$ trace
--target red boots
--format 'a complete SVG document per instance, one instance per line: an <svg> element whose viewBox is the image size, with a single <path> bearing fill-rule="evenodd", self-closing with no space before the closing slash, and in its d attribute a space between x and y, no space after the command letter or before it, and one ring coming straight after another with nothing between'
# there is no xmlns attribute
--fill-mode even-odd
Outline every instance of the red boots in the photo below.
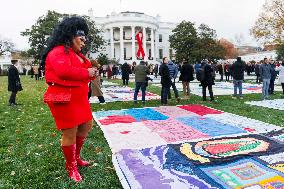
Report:
<svg viewBox="0 0 284 189"><path fill-rule="evenodd" d="M76 139L76 158L78 166L89 166L90 164L90 163L81 159L80 156L81 149L84 143L85 139L85 137L81 137L77 136Z"/></svg>
<svg viewBox="0 0 284 189"><path fill-rule="evenodd" d="M66 160L66 170L68 171L69 175L70 178L76 182L79 182L83 179L78 171L78 169L77 165L80 166L89 166L89 162L81 160L80 156L80 152L82 147L84 143L85 137L78 137L77 135L76 140L76 144L75 144L68 146L61 146Z"/></svg>
<svg viewBox="0 0 284 189"><path fill-rule="evenodd" d="M68 171L69 175L70 178L76 182L79 182L83 179L78 171L76 157L76 144L72 144L74 145L66 146L62 146L62 150L64 154L66 161L66 170Z"/></svg>

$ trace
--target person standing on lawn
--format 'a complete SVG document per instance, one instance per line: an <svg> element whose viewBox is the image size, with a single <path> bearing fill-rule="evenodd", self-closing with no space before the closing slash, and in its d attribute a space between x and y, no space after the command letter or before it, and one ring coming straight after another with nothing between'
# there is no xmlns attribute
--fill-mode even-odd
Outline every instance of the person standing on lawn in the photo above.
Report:
<svg viewBox="0 0 284 189"><path fill-rule="evenodd" d="M99 73L93 81L92 79L90 83L89 86L90 84L89 99L92 96L96 96L98 99L100 104L105 104L105 101L102 90L101 89L101 76ZM100 67L100 66L96 60L92 60L91 62L93 67L97 69Z"/></svg>
<svg viewBox="0 0 284 189"><path fill-rule="evenodd" d="M66 17L55 27L49 41L45 52L42 58L41 68L45 69L45 78L48 85L47 91L44 95L44 100L48 105L53 116L58 130L62 131L61 146L66 162L66 169L69 173L69 177L76 182L80 182L82 179L77 166L88 166L89 162L82 160L80 154L83 145L93 124L91 108L88 99L88 93L89 89L88 84L95 77L97 70L93 68L90 62L81 52L82 48L85 46L86 36L89 30L86 22L82 17Z"/></svg>
<svg viewBox="0 0 284 189"><path fill-rule="evenodd" d="M169 69L171 80L171 86L173 89L175 96L176 99L178 103L180 102L179 93L176 87L175 82L176 79L178 74L178 68L176 64L171 61L169 61L167 65ZM171 99L171 92L169 92L168 97L168 99Z"/></svg>
<svg viewBox="0 0 284 189"><path fill-rule="evenodd" d="M230 79L230 64L231 63L227 62L224 67L225 74L226 80L227 81L231 80Z"/></svg>
<svg viewBox="0 0 284 189"><path fill-rule="evenodd" d="M280 72L279 73L279 80L281 84L283 93L283 97L284 95L284 60L283 60L280 66L276 68L276 71Z"/></svg>
<svg viewBox="0 0 284 189"><path fill-rule="evenodd" d="M189 87L190 82L194 80L194 69L192 65L188 63L189 62L184 59L183 62L183 64L181 68L181 74L179 80L182 81L183 86L183 90L184 98L186 98L186 99L190 97L190 85Z"/></svg>
<svg viewBox="0 0 284 189"><path fill-rule="evenodd" d="M129 80L129 76L131 73L131 69L129 65L128 65L126 61L122 66L121 68L122 74L123 85L126 85L127 87Z"/></svg>
<svg viewBox="0 0 284 189"><path fill-rule="evenodd" d="M111 78L113 75L112 67L109 65L108 65L106 70L107 72L107 79L111 79Z"/></svg>
<svg viewBox="0 0 284 189"><path fill-rule="evenodd" d="M149 68L147 67L145 62L143 61L141 61L139 65L135 66L134 70L135 78L135 86L134 99L134 103L137 104L137 97L140 89L141 87L142 95L142 104L145 105L145 101L147 84L147 75L150 74Z"/></svg>
<svg viewBox="0 0 284 189"><path fill-rule="evenodd" d="M156 79L158 76L159 69L159 65L157 63L154 67L153 71L155 76Z"/></svg>
<svg viewBox="0 0 284 189"><path fill-rule="evenodd" d="M169 69L167 65L168 63L168 59L169 58L165 57L163 58L163 62L160 67L159 71L161 78L162 89L161 90L161 104L163 105L167 105L168 103L168 95L170 91L171 83L171 78Z"/></svg>
<svg viewBox="0 0 284 189"><path fill-rule="evenodd" d="M271 62L270 65L272 69L271 74L271 76L269 88L268 92L269 90L269 95L274 95L275 81L275 80L277 76L277 71L275 70L276 66L274 62Z"/></svg>
<svg viewBox="0 0 284 189"><path fill-rule="evenodd" d="M218 66L218 71L220 75L220 82L223 81L224 73L224 63L220 63Z"/></svg>
<svg viewBox="0 0 284 189"><path fill-rule="evenodd" d="M11 64L8 69L8 91L11 91L11 94L9 100L9 106L13 106L17 105L16 100L16 96L18 92L23 90L21 84L18 70L15 66L18 61L19 60L11 60Z"/></svg>
<svg viewBox="0 0 284 189"><path fill-rule="evenodd" d="M214 101L214 98L212 86L216 83L214 83L213 71L214 71L210 64L209 65L207 60L203 60L201 63L201 71L200 76L201 74L200 80L202 88L203 100L204 101L206 101L206 88L208 88L210 96L210 101Z"/></svg>
<svg viewBox="0 0 284 189"><path fill-rule="evenodd" d="M232 69L233 80L234 90L233 99L236 99L237 97L237 91L239 88L239 98L241 99L243 98L242 89L242 85L244 78L245 64L241 59L241 57L238 57L236 62L234 64L233 62Z"/></svg>
<svg viewBox="0 0 284 189"><path fill-rule="evenodd" d="M255 66L256 82L256 83L260 84L261 83L260 78L260 64L258 61Z"/></svg>
<svg viewBox="0 0 284 189"><path fill-rule="evenodd" d="M264 58L264 62L260 67L260 75L263 82L262 93L262 99L264 100L268 99L269 95L269 93L268 93L271 77L271 76L273 69L269 63L269 60L266 58Z"/></svg>
<svg viewBox="0 0 284 189"><path fill-rule="evenodd" d="M33 66L33 71L35 78L35 80L39 80L39 66L37 64Z"/></svg>

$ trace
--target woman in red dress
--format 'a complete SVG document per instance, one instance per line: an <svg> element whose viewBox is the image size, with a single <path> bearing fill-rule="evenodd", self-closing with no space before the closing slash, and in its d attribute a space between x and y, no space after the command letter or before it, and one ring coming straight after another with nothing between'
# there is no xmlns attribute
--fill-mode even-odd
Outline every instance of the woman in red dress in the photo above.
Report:
<svg viewBox="0 0 284 189"><path fill-rule="evenodd" d="M91 108L88 99L88 84L92 78L93 80L97 70L93 68L91 64L81 53L82 48L85 46L86 39L85 35L88 35L88 27L85 20L80 17L70 17L65 19L56 26L51 37L42 61L42 66L45 70L45 76L46 82L49 86L44 96L44 100L48 105L53 116L58 130L62 131L61 145L66 161L66 169L69 173L69 177L75 181L80 182L82 178L78 170L77 166L86 166L90 165L87 161L83 161L80 157L80 151L87 136L92 127L92 117Z"/></svg>

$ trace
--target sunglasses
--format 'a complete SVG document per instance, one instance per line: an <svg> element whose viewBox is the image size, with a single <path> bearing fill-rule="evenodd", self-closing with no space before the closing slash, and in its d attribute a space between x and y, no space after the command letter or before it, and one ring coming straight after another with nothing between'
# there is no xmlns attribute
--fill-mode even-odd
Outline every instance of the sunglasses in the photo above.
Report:
<svg viewBox="0 0 284 189"><path fill-rule="evenodd" d="M81 42L86 43L87 40L85 36L81 36L79 37Z"/></svg>

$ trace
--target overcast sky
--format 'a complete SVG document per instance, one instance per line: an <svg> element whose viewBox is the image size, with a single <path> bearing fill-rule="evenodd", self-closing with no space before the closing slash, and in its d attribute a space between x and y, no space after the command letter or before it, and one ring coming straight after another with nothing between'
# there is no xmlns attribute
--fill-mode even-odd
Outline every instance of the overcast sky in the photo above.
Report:
<svg viewBox="0 0 284 189"><path fill-rule="evenodd" d="M243 34L245 38L245 43L255 45L256 43L254 39L249 35L249 30L256 20L261 10L265 0L177 0L173 1L157 0L121 0L121 6L120 4L120 0L6 0L2 0L0 10L0 21L1 25L0 32L0 36L11 39L16 45L17 49L26 49L29 47L28 40L20 35L20 32L31 27L31 25L35 23L38 17L47 13L47 10L54 10L61 13L66 13L87 14L89 8L93 8L95 16L105 16L113 11L117 12L124 11L134 11L143 12L152 16L160 15L163 22L164 21L178 23L183 20L188 20L199 24L203 23L207 24L212 28L216 30L219 38L226 38L230 40L234 40L236 34Z"/></svg>

